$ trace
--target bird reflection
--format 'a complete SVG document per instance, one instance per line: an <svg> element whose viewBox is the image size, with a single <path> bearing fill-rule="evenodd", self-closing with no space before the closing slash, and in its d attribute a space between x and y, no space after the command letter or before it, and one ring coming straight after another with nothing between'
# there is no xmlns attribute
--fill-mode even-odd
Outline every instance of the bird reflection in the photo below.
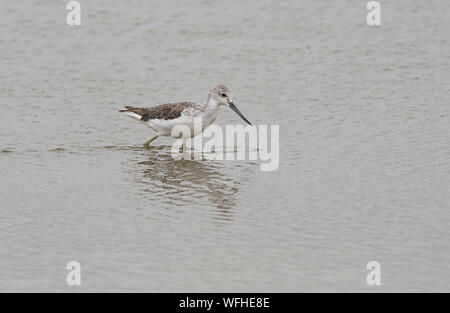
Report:
<svg viewBox="0 0 450 313"><path fill-rule="evenodd" d="M204 160L184 160L174 161L170 153L170 147L159 146L155 147L150 150L145 150L146 160L136 162L137 180L144 185L142 195L149 198L153 203L162 204L166 204L169 208L175 206L189 208L211 208L215 214L215 218L225 221L230 221L233 216L233 209L236 204L235 194L238 190L236 186L236 181L227 176L221 171L220 164Z"/></svg>

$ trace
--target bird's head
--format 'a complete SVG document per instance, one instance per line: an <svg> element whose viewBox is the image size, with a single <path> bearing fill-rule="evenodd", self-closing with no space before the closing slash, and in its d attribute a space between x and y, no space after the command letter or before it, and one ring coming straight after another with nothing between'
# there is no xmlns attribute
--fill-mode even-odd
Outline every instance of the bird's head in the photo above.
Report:
<svg viewBox="0 0 450 313"><path fill-rule="evenodd" d="M211 90L209 94L209 100L213 100L215 102L219 105L225 105L229 107L237 114L246 122L250 125L252 125L239 110L235 105L232 100L232 94L230 89L225 86L221 84L220 84L211 89Z"/></svg>

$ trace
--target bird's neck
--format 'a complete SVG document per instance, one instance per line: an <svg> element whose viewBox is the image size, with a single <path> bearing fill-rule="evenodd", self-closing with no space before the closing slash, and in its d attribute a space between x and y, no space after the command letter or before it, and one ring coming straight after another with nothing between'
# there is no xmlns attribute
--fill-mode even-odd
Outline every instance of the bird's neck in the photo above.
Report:
<svg viewBox="0 0 450 313"><path fill-rule="evenodd" d="M219 108L219 104L214 98L210 97L208 97L207 101L203 108L205 112L217 112L218 108Z"/></svg>
<svg viewBox="0 0 450 313"><path fill-rule="evenodd" d="M207 120L215 120L219 107L219 105L216 100L211 97L208 97L208 99L206 103L203 108L203 112L204 112L203 118Z"/></svg>

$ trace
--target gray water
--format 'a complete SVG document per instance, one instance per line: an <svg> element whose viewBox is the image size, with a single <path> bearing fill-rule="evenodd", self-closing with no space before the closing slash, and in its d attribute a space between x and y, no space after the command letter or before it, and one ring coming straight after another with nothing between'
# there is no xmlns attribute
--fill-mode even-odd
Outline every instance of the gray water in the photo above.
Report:
<svg viewBox="0 0 450 313"><path fill-rule="evenodd" d="M366 25L366 1L141 1L81 0L82 26L66 26L66 1L0 1L0 291L236 291L274 292L321 291L450 291L450 117L449 113L450 79L450 1L381 1L381 26ZM221 81L231 88L238 107L255 124L280 125L280 167L274 172L260 172L259 161L173 161L169 152L173 139L160 137L152 150L145 150L141 144L153 135L150 129L116 112L124 105L147 106L176 101L204 101L210 88ZM74 259L81 264L82 286L66 286L67 263ZM366 264L373 259L381 264L381 286L366 285ZM223 107L215 123L219 125L242 123L232 111Z"/></svg>

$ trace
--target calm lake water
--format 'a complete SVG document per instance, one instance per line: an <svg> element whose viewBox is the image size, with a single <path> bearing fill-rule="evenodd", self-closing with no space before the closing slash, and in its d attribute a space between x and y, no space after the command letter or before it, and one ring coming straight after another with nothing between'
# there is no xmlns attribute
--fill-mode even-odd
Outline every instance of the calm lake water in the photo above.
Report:
<svg viewBox="0 0 450 313"><path fill-rule="evenodd" d="M0 291L236 291L364 291L450 291L450 36L450 1L382 1L380 26L371 27L366 24L366 1L150 1L81 1L81 27L66 26L66 1L0 1ZM173 161L170 154L171 138L158 138L155 149L143 150L142 143L153 135L150 129L116 112L124 105L149 106L175 101L204 101L209 89L221 81L231 88L239 108L255 124L280 125L280 165L277 171L261 172L259 161ZM366 284L367 262L374 260L381 263L382 286L370 287ZM67 263L73 259L81 263L82 286L66 286ZM222 125L243 122L230 110L223 107L215 124Z"/></svg>

